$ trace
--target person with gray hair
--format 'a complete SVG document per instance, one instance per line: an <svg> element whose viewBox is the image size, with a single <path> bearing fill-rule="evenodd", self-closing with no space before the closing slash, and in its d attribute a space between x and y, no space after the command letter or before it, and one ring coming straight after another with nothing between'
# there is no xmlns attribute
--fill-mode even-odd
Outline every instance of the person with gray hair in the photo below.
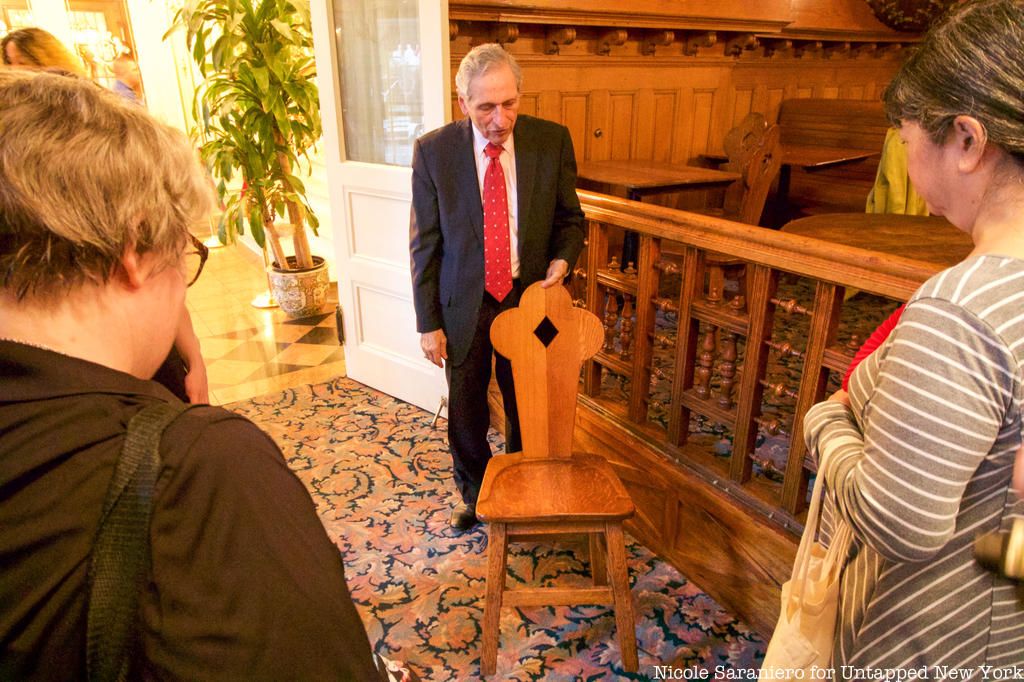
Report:
<svg viewBox="0 0 1024 682"><path fill-rule="evenodd" d="M206 250L188 231L213 208L209 181L185 136L113 93L84 80L45 72L0 69L0 567L0 679L96 679L93 661L94 607L113 595L132 604L120 623L130 634L125 648L99 636L100 651L117 650L130 679L287 679L380 680L364 628L347 592L340 553L324 531L309 495L272 440L251 422L219 407L185 406L150 378L172 345L187 286L200 275ZM153 487L119 497L146 507L149 521L138 534L147 559L138 573L101 594L96 588L97 566L125 564L131 552L95 550L108 524L109 490L117 490L123 463L131 459L125 444L138 416L154 409L176 415L157 438Z"/></svg>
<svg viewBox="0 0 1024 682"><path fill-rule="evenodd" d="M1024 386L1024 55L1024 0L972 0L956 5L928 34L884 91L885 108L906 146L910 178L932 213L943 216L973 238L974 249L965 261L932 277L911 298L890 336L853 371L848 387L807 411L804 433L828 490L824 525L827 535L840 518L853 530L854 548L841 576L841 597L832 665L843 679L878 670L891 679L912 669L938 680L947 671L962 671L987 680L1020 674L1024 660L1024 607L1015 584L975 562L972 549L977 535L1007 530L1024 512L1020 497L1011 490L1014 461L1021 439Z"/></svg>
<svg viewBox="0 0 1024 682"><path fill-rule="evenodd" d="M460 500L454 507L449 524L463 531L476 524L475 505L491 450L487 440L489 417L487 393L493 355L495 373L502 395L506 421L506 452L515 452L521 447L511 367L507 359L492 352L489 328L497 313L517 305L522 289L537 281L551 287L564 281L583 246L583 215L575 189L576 163L571 137L565 126L519 113L522 75L516 60L498 44L477 45L463 58L455 78L460 110L467 117L424 135L414 145L410 247L414 302L421 347L427 360L445 369L448 386L448 436Z"/></svg>

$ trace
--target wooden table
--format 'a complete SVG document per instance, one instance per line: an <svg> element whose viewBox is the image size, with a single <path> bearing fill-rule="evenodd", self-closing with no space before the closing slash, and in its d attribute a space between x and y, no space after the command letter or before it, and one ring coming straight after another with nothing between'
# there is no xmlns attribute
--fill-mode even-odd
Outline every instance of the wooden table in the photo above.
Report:
<svg viewBox="0 0 1024 682"><path fill-rule="evenodd" d="M853 148L804 145L789 143L780 143L782 154L782 162L775 197L775 205L785 206L788 201L789 190L792 171L794 167L810 172L857 162L879 155L880 151L870 151ZM725 162L728 158L723 154L703 154L704 158L717 163Z"/></svg>
<svg viewBox="0 0 1024 682"><path fill-rule="evenodd" d="M784 168L798 167L805 170L812 171L862 160L878 155L879 152L850 148L825 147L787 143L780 144L782 152L782 163ZM704 158L717 163L725 162L728 158L723 154L703 154Z"/></svg>
<svg viewBox="0 0 1024 682"><path fill-rule="evenodd" d="M946 268L963 261L974 247L970 236L949 223L945 218L936 216L911 216L899 214L850 213L833 213L816 215L792 221L781 228L783 232L814 238L843 245L927 262Z"/></svg>
<svg viewBox="0 0 1024 682"><path fill-rule="evenodd" d="M581 188L602 191L599 185L608 189L624 191L627 198L638 201L649 195L714 188L723 188L740 179L740 174L695 166L667 164L645 160L610 160L606 161L589 161L580 163L578 169L578 184Z"/></svg>
<svg viewBox="0 0 1024 682"><path fill-rule="evenodd" d="M693 166L668 164L646 160L609 160L581 162L578 167L577 184L579 188L625 197L630 200L641 201L646 197L676 193L686 195L673 203L674 207L694 210L709 207L708 192L718 190L723 197L726 187L742 177L737 173ZM638 250L638 240L635 233L628 231L624 236L622 258L623 267L637 262Z"/></svg>

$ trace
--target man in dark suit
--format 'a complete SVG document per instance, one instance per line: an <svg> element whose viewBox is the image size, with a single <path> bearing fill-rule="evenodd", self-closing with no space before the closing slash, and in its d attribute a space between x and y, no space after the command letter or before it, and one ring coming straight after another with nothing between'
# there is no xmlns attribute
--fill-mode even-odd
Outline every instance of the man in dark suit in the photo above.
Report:
<svg viewBox="0 0 1024 682"><path fill-rule="evenodd" d="M565 279L584 244L583 216L575 190L576 163L569 131L559 124L519 114L521 73L514 59L496 43L474 47L461 62L456 78L459 106L467 118L426 134L414 146L410 243L414 301L424 357L445 369L449 387L448 430L455 480L463 501L454 508L450 525L461 530L476 524L475 505L490 452L487 436L489 419L487 396L493 350L489 337L490 324L499 312L517 305L522 289L537 281L553 286ZM509 361L497 354L494 369L502 394L506 420L506 452L521 450L512 376Z"/></svg>

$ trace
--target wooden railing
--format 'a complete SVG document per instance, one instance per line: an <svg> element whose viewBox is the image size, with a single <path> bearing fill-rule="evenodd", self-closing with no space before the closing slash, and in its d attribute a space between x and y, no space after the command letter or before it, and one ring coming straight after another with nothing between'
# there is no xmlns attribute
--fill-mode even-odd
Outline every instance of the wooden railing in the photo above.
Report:
<svg viewBox="0 0 1024 682"><path fill-rule="evenodd" d="M789 531L797 531L814 465L804 449L802 429L804 412L834 389L860 343L899 301L905 300L936 270L935 266L685 212L580 191L588 223L588 245L574 273L574 297L605 322L606 346L585 366L580 404L602 413L680 466L684 466ZM639 234L638 263L620 264L622 238L627 230ZM847 303L843 294L861 292Z"/></svg>

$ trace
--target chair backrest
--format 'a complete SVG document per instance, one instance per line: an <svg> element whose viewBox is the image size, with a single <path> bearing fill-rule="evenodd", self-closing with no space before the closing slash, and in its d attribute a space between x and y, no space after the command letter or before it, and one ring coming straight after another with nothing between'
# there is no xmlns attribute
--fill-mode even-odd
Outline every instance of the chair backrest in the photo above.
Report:
<svg viewBox="0 0 1024 682"><path fill-rule="evenodd" d="M782 156L779 139L780 131L778 125L773 125L766 132L759 146L748 162L743 179L745 190L738 212L738 221L752 225L758 225L772 184L779 173L782 163Z"/></svg>
<svg viewBox="0 0 1024 682"><path fill-rule="evenodd" d="M728 160L722 168L741 174L741 179L727 191L724 203L724 212L728 217L747 224L758 225L771 186L781 167L782 159L780 148L780 131L777 125L769 126L764 116L753 111L745 117L741 123L729 131L724 140L724 147Z"/></svg>
<svg viewBox="0 0 1024 682"><path fill-rule="evenodd" d="M781 104L777 123L782 127L781 137L783 145L787 144L854 149L873 151L880 149L890 125L887 120L881 100L866 100L809 98L805 99L786 99Z"/></svg>
<svg viewBox="0 0 1024 682"><path fill-rule="evenodd" d="M582 364L602 347L604 340L604 327L594 314L582 308L573 307L569 291L561 285L544 288L537 282L525 290L518 307L499 314L491 327L490 336L495 349L512 363L524 458L567 458L571 456L577 388Z"/></svg>

